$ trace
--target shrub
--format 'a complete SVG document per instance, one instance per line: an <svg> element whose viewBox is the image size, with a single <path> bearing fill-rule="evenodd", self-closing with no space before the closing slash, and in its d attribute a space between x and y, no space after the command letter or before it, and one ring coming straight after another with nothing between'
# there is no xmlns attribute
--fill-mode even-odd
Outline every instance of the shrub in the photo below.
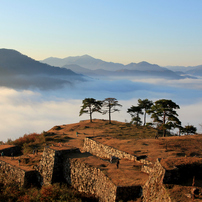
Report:
<svg viewBox="0 0 202 202"><path fill-rule="evenodd" d="M40 135L41 134L33 133L28 135L26 134L22 137L19 138L14 141L13 140L13 144L17 145L21 147L24 145L22 144L33 142L37 141L36 140Z"/></svg>

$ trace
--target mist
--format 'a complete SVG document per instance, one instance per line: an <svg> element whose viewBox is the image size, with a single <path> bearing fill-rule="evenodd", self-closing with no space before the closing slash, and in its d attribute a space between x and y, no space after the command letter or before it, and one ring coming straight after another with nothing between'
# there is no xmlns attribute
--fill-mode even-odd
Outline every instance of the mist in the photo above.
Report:
<svg viewBox="0 0 202 202"><path fill-rule="evenodd" d="M201 90L202 79L187 79L179 80L149 79L116 79L112 78L107 80L96 79L90 79L84 82L77 82L71 85L67 84L60 85L56 88L49 85L48 88L32 88L31 86L18 88L10 87L0 87L0 108L1 112L0 121L1 121L0 128L1 132L0 137L0 141L7 141L8 138L13 140L23 135L35 132L40 133L49 130L54 126L79 122L80 120L89 119L87 114L79 116L79 112L82 104L82 100L86 98L91 97L99 100L103 100L108 97L115 97L123 106L120 112L113 113L111 119L124 122L129 122L131 118L127 112L126 114L127 109L133 105L137 105L137 99L149 99L153 101L160 99L170 99L177 103L181 108L177 111L178 114L183 126L189 124L194 125L199 130L196 132L202 132L201 127L198 125L201 124L202 104ZM97 118L108 119L108 115L103 115L98 113L94 113L92 118Z"/></svg>

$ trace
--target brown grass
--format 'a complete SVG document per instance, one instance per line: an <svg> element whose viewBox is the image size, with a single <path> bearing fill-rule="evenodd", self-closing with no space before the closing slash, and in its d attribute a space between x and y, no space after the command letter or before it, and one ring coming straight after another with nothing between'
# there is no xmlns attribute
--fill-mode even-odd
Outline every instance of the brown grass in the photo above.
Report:
<svg viewBox="0 0 202 202"><path fill-rule="evenodd" d="M39 135L36 134L29 137L25 136L20 139L15 141L15 143L20 142L24 152L24 159L28 158L30 160L26 164L22 162L21 166L28 166L30 168L39 162L41 153L43 150L44 146L48 145L56 150L60 150L75 147L79 148L82 152L83 144L84 137L93 137L95 140L118 149L129 153L138 157L145 155L147 156L147 160L155 162L157 158L161 158L162 165L168 169L183 164L201 162L202 152L202 135L195 135L176 137L162 137L155 139L156 130L150 127L135 126L128 123L124 123L113 121L110 125L107 120L102 120L94 119L92 123L87 120L77 123L58 126L53 127L52 129ZM98 167L116 184L121 186L128 185L135 185L139 184L142 185L146 182L148 175L143 173L138 170L141 165L125 160L121 160L119 169L116 168L116 164L111 164L108 162L95 157L86 157L84 158L79 158L80 161L85 161L85 163ZM175 185L175 186L167 188L171 196L177 201L188 201L186 194L189 190L180 186ZM40 153L36 156L32 154L32 149L36 147ZM17 158L14 162L12 159L11 163L16 163L16 167L18 164ZM0 149L12 146L1 145ZM75 134L78 133L78 138ZM32 139L36 137L34 141Z"/></svg>
<svg viewBox="0 0 202 202"><path fill-rule="evenodd" d="M127 160L123 160L125 159L120 160L119 168L117 170L116 163L110 163L109 161L98 158L93 156L88 156L90 157L76 159L79 161L81 161L85 163L94 167L96 167L103 171L105 174L105 175L109 177L115 185L120 186L129 186L144 185L148 179L148 174L144 173L140 171L141 165L140 163L134 162Z"/></svg>

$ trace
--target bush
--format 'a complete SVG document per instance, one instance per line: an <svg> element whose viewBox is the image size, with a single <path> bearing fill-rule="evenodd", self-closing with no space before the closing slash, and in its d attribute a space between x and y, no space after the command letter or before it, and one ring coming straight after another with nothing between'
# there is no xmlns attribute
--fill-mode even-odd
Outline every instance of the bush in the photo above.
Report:
<svg viewBox="0 0 202 202"><path fill-rule="evenodd" d="M82 198L86 200L83 201L97 201L97 199L96 199L91 196L87 196L84 194L80 194L74 190L70 188L65 184L59 185L61 184L57 183L52 185L45 185L40 189L36 188L38 187L33 187L28 189L22 188L18 186L14 183L5 185L5 184L0 183L0 201L6 201L27 202L48 202L50 201L55 202L53 201L64 202L68 201L71 202L82 202Z"/></svg>
<svg viewBox="0 0 202 202"><path fill-rule="evenodd" d="M26 134L22 137L19 138L14 141L13 140L13 144L17 145L21 147L24 145L22 144L28 143L26 144L33 142L35 142L40 135L41 134L33 133L28 135Z"/></svg>

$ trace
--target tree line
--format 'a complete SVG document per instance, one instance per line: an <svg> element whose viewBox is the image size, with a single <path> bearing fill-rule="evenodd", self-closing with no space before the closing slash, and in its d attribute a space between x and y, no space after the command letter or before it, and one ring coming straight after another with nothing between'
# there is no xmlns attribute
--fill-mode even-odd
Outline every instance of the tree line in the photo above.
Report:
<svg viewBox="0 0 202 202"><path fill-rule="evenodd" d="M127 113L131 114L131 122L129 123L139 126L143 125L144 126L156 126L157 130L162 132L163 136L165 137L167 131L177 128L179 129L179 133L188 134L192 134L196 133L197 128L192 125L188 125L182 128L181 122L178 118L178 115L176 110L181 108L176 103L171 100L165 99L160 99L154 102L150 100L146 99L138 99L138 102L136 106L132 105L131 107L127 109ZM109 124L111 124L111 114L115 112L120 111L119 107L123 107L121 106L116 98L105 98L103 101L92 98L85 98L82 103L81 109L79 115L86 113L90 115L90 122L92 122L92 116L94 112L105 114L109 113ZM147 123L146 120L147 114L151 116L152 122ZM143 122L142 120L140 115L143 115Z"/></svg>

